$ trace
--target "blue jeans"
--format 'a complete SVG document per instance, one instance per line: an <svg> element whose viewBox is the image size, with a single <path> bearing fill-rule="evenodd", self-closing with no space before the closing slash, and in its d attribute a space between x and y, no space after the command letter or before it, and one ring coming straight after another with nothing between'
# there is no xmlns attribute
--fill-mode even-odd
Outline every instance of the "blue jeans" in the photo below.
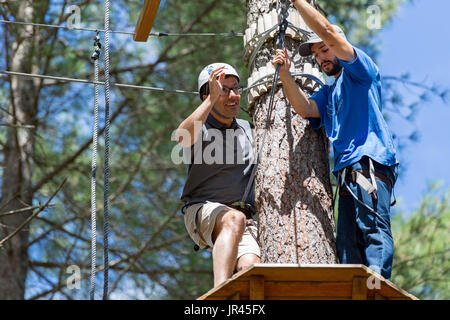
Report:
<svg viewBox="0 0 450 320"><path fill-rule="evenodd" d="M341 186L341 192L339 200L337 234L336 244L339 259L342 264L364 264L388 280L391 278L394 249L393 239L391 231L390 218L390 209L392 189L397 178L397 166L388 167L377 163L373 160L375 171L381 173L391 181L391 185L377 179L375 179L377 184L377 199L373 199L361 186L353 182L346 180L347 185L358 199L363 202L379 214L384 220L380 219L368 209L353 198L353 196L347 192L345 185ZM364 157L361 161L349 166L347 170L369 170L368 158Z"/></svg>

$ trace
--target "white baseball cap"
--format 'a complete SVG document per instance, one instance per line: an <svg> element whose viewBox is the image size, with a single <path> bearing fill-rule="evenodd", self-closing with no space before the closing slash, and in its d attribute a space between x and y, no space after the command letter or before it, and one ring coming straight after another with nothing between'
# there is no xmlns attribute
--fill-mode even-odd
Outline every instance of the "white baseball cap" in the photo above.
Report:
<svg viewBox="0 0 450 320"><path fill-rule="evenodd" d="M235 68L228 64L224 63L213 63L209 65L203 68L203 69L199 75L198 80L198 90L199 94L202 87L209 81L209 77L213 70L222 67L224 67L223 72L224 70L225 75L230 75L235 76L240 82L240 78Z"/></svg>
<svg viewBox="0 0 450 320"><path fill-rule="evenodd" d="M306 42L302 43L299 48L299 52L301 56L305 57L310 55L312 54L311 49L311 45L317 43L319 43L323 41L317 34L311 31L311 32ZM343 31L340 27L336 25L332 25L333 27L339 35L345 39L346 39L345 33Z"/></svg>

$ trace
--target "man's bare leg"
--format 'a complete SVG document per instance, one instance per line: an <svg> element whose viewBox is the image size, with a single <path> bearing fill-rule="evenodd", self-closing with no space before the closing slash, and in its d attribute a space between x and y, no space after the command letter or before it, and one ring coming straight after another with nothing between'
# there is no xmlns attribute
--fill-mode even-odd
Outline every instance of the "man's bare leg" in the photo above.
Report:
<svg viewBox="0 0 450 320"><path fill-rule="evenodd" d="M214 278L214 288L232 276L235 266L236 267L238 247L240 241L245 230L246 222L246 217L242 212L233 209L229 209L221 212L217 217L212 237L212 239L214 246L212 250Z"/></svg>

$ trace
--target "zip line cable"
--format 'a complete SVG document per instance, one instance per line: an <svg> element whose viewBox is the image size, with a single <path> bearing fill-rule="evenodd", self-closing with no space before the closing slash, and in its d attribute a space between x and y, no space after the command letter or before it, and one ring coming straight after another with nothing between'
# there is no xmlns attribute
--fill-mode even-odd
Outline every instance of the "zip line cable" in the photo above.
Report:
<svg viewBox="0 0 450 320"><path fill-rule="evenodd" d="M89 84L100 85L105 85L105 83L97 80L88 80L72 78L44 75L27 73L8 71L0 70L0 74L14 76L18 76L30 78L38 78L50 80L55 80L63 82L68 82ZM115 83L111 83L111 85L117 87L122 88L126 88L142 90L151 91L163 92L177 94L194 95L198 96L198 92L194 91L190 91L171 89L167 89L154 87L133 85L129 84ZM272 82L272 80L261 81L271 77L275 74L273 73L263 77L259 79L249 86L243 89L243 94L253 88L267 83ZM323 86L323 82L318 78L312 75L303 73L292 73L293 76L305 77L311 80L317 82L321 86Z"/></svg>
<svg viewBox="0 0 450 320"><path fill-rule="evenodd" d="M36 74L8 71L0 70L0 74L25 77L30 78L38 78L51 80L55 80L65 82L69 82L89 84L100 85L105 85L105 82L80 79L64 77L53 76ZM153 91L181 94L198 95L198 92L191 91L177 90L173 90L161 88L144 86L140 86L127 84L114 83L109 84L116 87Z"/></svg>
<svg viewBox="0 0 450 320"><path fill-rule="evenodd" d="M97 85L105 85L105 82L102 82L64 77L15 72L4 70L0 70L0 74L14 75L19 76L39 78L68 82L75 82L92 84ZM4 20L0 20L0 23L26 25L66 29L72 31L72 30L79 31L87 31L99 33L100 32L105 32L105 30L78 27L71 28L64 26L45 24L21 22ZM164 36L221 36L225 37L242 36L244 34L232 32L230 33L166 33L160 32L154 33L150 33L150 36L155 36L159 37ZM111 83L111 85L118 87L138 89L163 92L180 94L197 95L198 93L193 91L173 90L144 86L139 86L127 84ZM258 50L267 39L270 33L277 28L279 28L279 24L254 37L261 37L258 41L257 47L251 56L249 66L251 66ZM309 36L309 31L296 27L289 22L285 28L290 27L299 35L304 36ZM108 30L109 33L116 33L133 35L135 32L119 31ZM245 88L244 91L248 90L257 85L255 81L252 87ZM320 80L315 79L313 80L320 83ZM260 85L267 82L259 83L257 84Z"/></svg>
<svg viewBox="0 0 450 320"><path fill-rule="evenodd" d="M82 27L72 27L59 25L38 23L24 22L16 21L12 21L0 19L0 23L18 25L34 26L38 27L53 28L62 29L72 31L77 31L98 32L105 33L105 29L98 29ZM213 36L228 37L243 37L243 33L237 33L232 31L229 33L174 33L160 32L150 33L149 36L158 37L174 36L179 37L185 36L188 37L206 36L209 37ZM135 33L130 31L110 30L109 29L109 33L130 35L134 35Z"/></svg>

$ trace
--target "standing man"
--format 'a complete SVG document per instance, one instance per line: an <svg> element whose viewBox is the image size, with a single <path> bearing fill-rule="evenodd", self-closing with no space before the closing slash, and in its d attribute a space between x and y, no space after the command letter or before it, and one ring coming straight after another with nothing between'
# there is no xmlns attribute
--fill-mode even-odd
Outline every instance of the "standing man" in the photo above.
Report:
<svg viewBox="0 0 450 320"><path fill-rule="evenodd" d="M302 43L299 50L302 56L312 56L326 74L335 78L334 84L324 86L308 99L304 92L298 86L289 72L290 62L286 50L278 50L272 64L281 64L280 75L287 97L295 111L304 118L308 118L315 129L325 126L326 132L334 151L334 173L338 178L340 189L336 246L340 262L346 264L364 264L390 280L394 249L390 223L390 201L393 187L397 177L396 168L398 164L391 134L382 114L381 79L378 67L368 55L348 42L342 30L337 26L333 25L305 0L292 1L306 23L313 32L306 42Z"/></svg>
<svg viewBox="0 0 450 320"><path fill-rule="evenodd" d="M247 200L242 198L249 180L254 163L252 125L247 121L236 118L240 108L240 98L239 75L233 67L224 63L215 63L204 68L198 77L198 89L202 103L190 116L181 123L178 129L178 142L184 149L185 160L188 153L188 174L181 198L185 204L183 210L186 229L198 248L208 248L212 251L214 280L215 287L229 278L235 272L260 262L260 248L256 240L257 228L252 216L255 212L254 205L254 191L250 192Z"/></svg>

